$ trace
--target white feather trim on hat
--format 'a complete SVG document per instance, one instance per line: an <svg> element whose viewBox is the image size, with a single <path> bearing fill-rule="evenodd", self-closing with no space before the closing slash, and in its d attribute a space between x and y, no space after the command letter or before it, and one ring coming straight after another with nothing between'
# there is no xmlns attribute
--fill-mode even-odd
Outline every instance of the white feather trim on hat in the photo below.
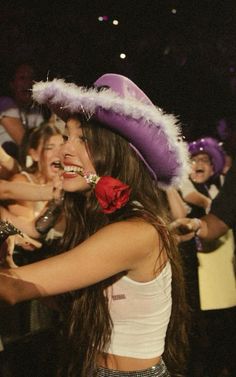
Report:
<svg viewBox="0 0 236 377"><path fill-rule="evenodd" d="M40 104L48 104L58 106L68 112L73 113L84 112L90 116L94 115L97 108L101 108L105 110L111 110L116 113L122 115L138 120L142 118L149 123L153 125L158 125L158 128L166 135L170 151L175 150L176 156L176 160L179 164L179 171L172 179L171 184L179 188L181 183L189 173L189 157L187 145L183 142L178 120L175 116L169 114L165 114L161 109L153 105L148 104L128 95L124 98L115 93L114 91L108 88L101 89L80 87L72 83L67 83L62 79L55 79L51 81L39 82L34 84L32 92L32 98ZM166 187L165 183L159 182L162 187Z"/></svg>

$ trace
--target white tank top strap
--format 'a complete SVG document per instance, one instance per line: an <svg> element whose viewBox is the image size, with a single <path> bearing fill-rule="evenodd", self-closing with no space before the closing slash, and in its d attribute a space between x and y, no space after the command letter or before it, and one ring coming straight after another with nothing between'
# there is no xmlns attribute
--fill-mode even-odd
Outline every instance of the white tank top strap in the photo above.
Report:
<svg viewBox="0 0 236 377"><path fill-rule="evenodd" d="M28 182L33 183L34 183L32 178L29 173L25 171L21 171L20 174L24 175L28 180Z"/></svg>

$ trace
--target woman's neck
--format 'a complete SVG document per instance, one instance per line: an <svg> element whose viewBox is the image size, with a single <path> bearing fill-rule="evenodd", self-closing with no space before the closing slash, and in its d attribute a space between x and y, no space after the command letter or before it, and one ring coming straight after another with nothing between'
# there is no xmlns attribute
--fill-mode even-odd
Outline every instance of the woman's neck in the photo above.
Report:
<svg viewBox="0 0 236 377"><path fill-rule="evenodd" d="M39 172L37 172L31 175L34 182L35 183L40 184L44 184L48 183L48 180Z"/></svg>

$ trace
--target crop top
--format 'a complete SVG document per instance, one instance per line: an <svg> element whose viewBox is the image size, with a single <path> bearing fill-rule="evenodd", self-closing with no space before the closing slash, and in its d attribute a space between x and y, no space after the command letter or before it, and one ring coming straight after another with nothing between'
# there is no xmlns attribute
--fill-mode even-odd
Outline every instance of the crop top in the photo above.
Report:
<svg viewBox="0 0 236 377"><path fill-rule="evenodd" d="M164 350L165 340L166 333L170 317L172 304L171 291L171 286L172 276L170 263L169 261L160 273L154 280L148 282L142 283L135 281L126 276L124 276L112 285L108 290L109 307L111 318L113 322L113 329L110 344L107 353L121 356L145 359L161 356Z"/></svg>

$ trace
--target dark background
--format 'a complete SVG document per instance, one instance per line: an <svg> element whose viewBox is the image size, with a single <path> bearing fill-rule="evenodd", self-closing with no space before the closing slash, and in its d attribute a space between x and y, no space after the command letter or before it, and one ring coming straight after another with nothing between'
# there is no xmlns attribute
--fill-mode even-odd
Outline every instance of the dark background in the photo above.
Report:
<svg viewBox="0 0 236 377"><path fill-rule="evenodd" d="M226 118L234 128L236 110L236 1L198 0L136 0L116 1L81 0L20 1L2 1L0 11L0 94L4 94L12 65L19 61L32 60L38 68L38 79L59 77L82 84L89 85L100 75L107 72L114 72L126 75L133 80L150 96L154 103L168 111L178 115L183 124L186 137L190 139L215 133L216 125L220 118ZM107 21L98 22L98 16L108 16ZM120 59L120 53L126 53L126 59ZM115 19L120 23L116 26L111 22Z"/></svg>

